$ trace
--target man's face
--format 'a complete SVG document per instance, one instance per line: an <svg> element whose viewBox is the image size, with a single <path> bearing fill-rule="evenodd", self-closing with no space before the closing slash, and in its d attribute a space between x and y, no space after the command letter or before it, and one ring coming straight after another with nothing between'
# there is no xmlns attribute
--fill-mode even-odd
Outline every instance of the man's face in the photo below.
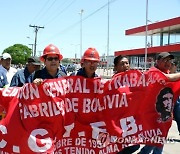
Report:
<svg viewBox="0 0 180 154"><path fill-rule="evenodd" d="M92 74L96 71L98 64L98 62L97 61L85 60L84 59L83 66L85 69L86 73L91 75Z"/></svg>
<svg viewBox="0 0 180 154"><path fill-rule="evenodd" d="M165 73L166 73L170 70L172 61L173 60L169 57L165 57L167 58L163 58L157 61L157 65L160 70Z"/></svg>
<svg viewBox="0 0 180 154"><path fill-rule="evenodd" d="M163 96L163 101L164 107L167 112L171 112L172 108L173 98L173 94L172 93L168 93L164 95Z"/></svg>
<svg viewBox="0 0 180 154"><path fill-rule="evenodd" d="M176 73L177 69L177 65L176 65L172 63L171 65L170 72L171 73Z"/></svg>
<svg viewBox="0 0 180 154"><path fill-rule="evenodd" d="M53 71L57 70L60 64L60 61L58 55L47 55L46 59L45 59L44 63L48 71Z"/></svg>
<svg viewBox="0 0 180 154"><path fill-rule="evenodd" d="M2 59L2 65L5 69L9 70L9 69L11 65L11 59L9 58L5 59Z"/></svg>
<svg viewBox="0 0 180 154"><path fill-rule="evenodd" d="M117 73L126 71L130 69L130 67L128 59L124 57L124 59L123 57L120 61L119 59L117 66L115 68Z"/></svg>
<svg viewBox="0 0 180 154"><path fill-rule="evenodd" d="M28 63L27 67L29 72L32 73L35 71L39 70L40 69L40 65L35 65L32 63Z"/></svg>

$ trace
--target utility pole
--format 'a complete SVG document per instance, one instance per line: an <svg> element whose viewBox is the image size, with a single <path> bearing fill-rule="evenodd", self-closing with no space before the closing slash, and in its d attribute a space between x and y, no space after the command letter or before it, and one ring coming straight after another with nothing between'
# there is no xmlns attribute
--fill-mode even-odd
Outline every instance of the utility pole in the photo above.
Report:
<svg viewBox="0 0 180 154"><path fill-rule="evenodd" d="M80 60L82 56L82 15L84 11L82 8L80 12L79 11L80 17Z"/></svg>
<svg viewBox="0 0 180 154"><path fill-rule="evenodd" d="M36 52L37 38L37 33L40 28L44 28L44 27L33 25L35 26L29 25L29 27L33 27L35 30L35 37L34 50L34 56L36 56Z"/></svg>

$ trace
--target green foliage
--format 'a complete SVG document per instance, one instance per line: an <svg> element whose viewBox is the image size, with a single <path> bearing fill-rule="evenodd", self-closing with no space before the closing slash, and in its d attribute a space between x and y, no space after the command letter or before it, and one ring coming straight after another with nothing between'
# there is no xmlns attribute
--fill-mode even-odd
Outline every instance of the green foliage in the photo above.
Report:
<svg viewBox="0 0 180 154"><path fill-rule="evenodd" d="M14 44L14 45L7 48L2 52L5 53L9 53L12 57L12 63L15 64L20 64L18 63L24 64L26 63L28 58L31 56L32 50L26 46L21 44Z"/></svg>

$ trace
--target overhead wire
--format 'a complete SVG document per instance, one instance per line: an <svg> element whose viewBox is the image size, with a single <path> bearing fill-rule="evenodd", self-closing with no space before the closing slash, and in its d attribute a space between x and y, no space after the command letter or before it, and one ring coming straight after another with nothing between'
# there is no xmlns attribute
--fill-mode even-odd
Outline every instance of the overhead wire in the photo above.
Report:
<svg viewBox="0 0 180 154"><path fill-rule="evenodd" d="M44 4L40 10L30 23L34 23L32 22L36 23L34 22L38 20L36 19L39 19L40 14L41 16L41 12L44 12L42 11L46 8L47 4L51 1L49 0L47 0Z"/></svg>
<svg viewBox="0 0 180 154"><path fill-rule="evenodd" d="M57 0L54 0L51 4L45 11L45 13L43 13L39 21L40 21L44 18L47 13L48 15L48 13Z"/></svg>
<svg viewBox="0 0 180 154"><path fill-rule="evenodd" d="M39 43L42 43L46 41L55 39L55 38L61 34L62 34L68 31L73 28L79 24L80 24L81 21L78 21L76 22L63 30L62 31L57 33L51 37ZM83 18L82 17L82 21L85 21L86 20L101 10L107 6L108 6L108 3L105 4L93 12L87 16ZM118 0L111 0L109 3L109 5L115 2L116 1Z"/></svg>
<svg viewBox="0 0 180 154"><path fill-rule="evenodd" d="M57 0L54 0L50 5L49 7L46 7L48 3L45 3L44 7L42 7L41 11L38 13L40 14L36 20L35 19L36 23L42 21L42 20L45 16L47 13L48 15L48 13ZM47 1L49 2L50 0ZM45 8L46 8L46 9L45 10Z"/></svg>
<svg viewBox="0 0 180 154"><path fill-rule="evenodd" d="M74 3L75 3L76 0L73 0L69 3L71 4L69 4L61 11L57 14L55 15L57 16L55 16L51 19L46 22L45 25L46 26L56 19L57 17L63 13ZM62 6L61 5L61 7L62 7ZM55 10L55 12L56 12L56 11Z"/></svg>

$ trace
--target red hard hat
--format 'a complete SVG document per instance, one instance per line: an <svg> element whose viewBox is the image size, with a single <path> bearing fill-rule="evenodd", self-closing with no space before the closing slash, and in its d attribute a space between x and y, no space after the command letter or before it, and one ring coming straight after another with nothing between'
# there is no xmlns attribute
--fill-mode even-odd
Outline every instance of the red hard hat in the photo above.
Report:
<svg viewBox="0 0 180 154"><path fill-rule="evenodd" d="M61 55L59 50L55 45L51 44L50 44L46 47L45 48L43 52L43 54L40 58L41 61L44 61L44 56L51 54L54 54L59 56L59 60L62 60L63 56Z"/></svg>
<svg viewBox="0 0 180 154"><path fill-rule="evenodd" d="M82 56L81 62L83 62L85 60L98 61L99 63L100 59L99 54L97 50L94 48L88 48L84 53L83 58Z"/></svg>

